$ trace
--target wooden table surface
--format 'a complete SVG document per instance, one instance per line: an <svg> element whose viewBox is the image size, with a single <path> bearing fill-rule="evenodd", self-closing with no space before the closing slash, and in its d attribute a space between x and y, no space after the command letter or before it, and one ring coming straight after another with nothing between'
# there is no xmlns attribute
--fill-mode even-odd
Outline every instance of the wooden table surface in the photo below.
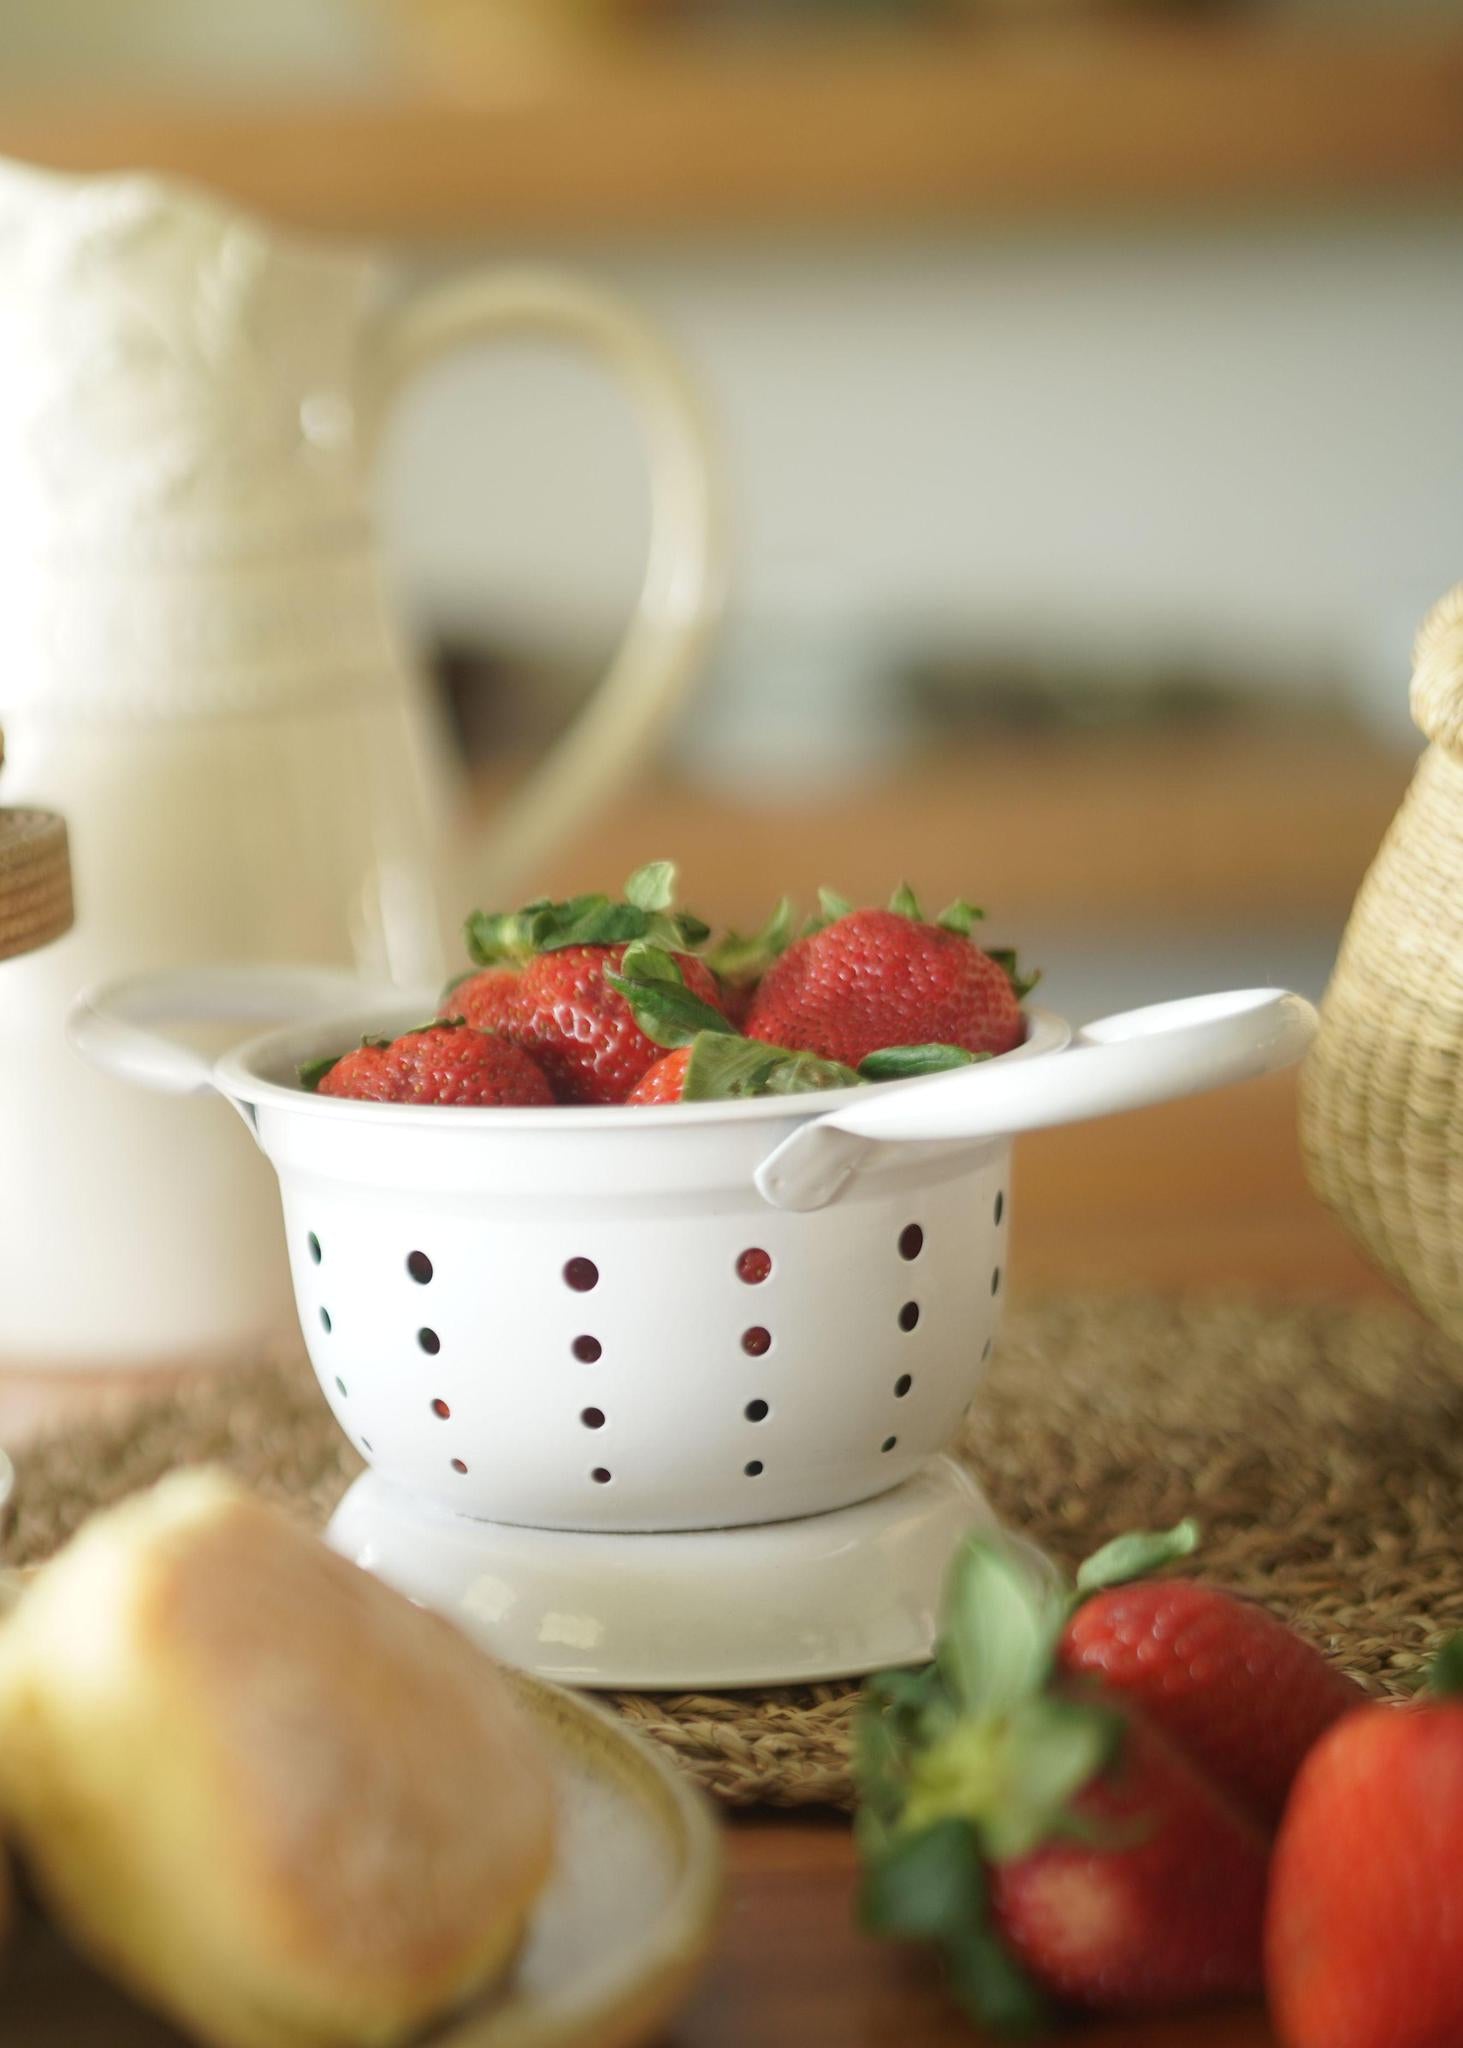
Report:
<svg viewBox="0 0 1463 2048"><path fill-rule="evenodd" d="M1061 1285L1355 1297L1389 1292L1305 1188L1296 1144L1293 1077L1286 1075L1208 1097L1022 1141L1013 1206L1016 1295ZM920 1961L861 1937L851 1919L856 1867L846 1824L830 1816L737 1818L728 1830L729 1890L722 1934L709 1970L671 2036L675 2048L854 2048L971 2042L972 2031L947 2004L932 1973ZM1081 2039L1095 2048L1263 2048L1274 2040L1261 2013L1249 2009L1084 2031ZM69 1387L0 1377L0 1438L15 1443L40 1420L134 1397L135 1385L72 1383ZM15 2048L60 2047L55 2032L35 2035ZM68 2040L65 2048L113 2048L112 2039Z"/></svg>

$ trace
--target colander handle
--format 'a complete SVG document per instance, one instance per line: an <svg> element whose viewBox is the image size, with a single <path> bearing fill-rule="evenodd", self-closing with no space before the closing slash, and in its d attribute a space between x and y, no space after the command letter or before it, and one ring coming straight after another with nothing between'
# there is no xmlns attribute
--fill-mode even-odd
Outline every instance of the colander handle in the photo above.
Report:
<svg viewBox="0 0 1463 2048"><path fill-rule="evenodd" d="M766 1158L755 1175L759 1191L772 1206L801 1212L826 1206L848 1185L870 1143L943 1144L1002 1137L1142 1107L1279 1070L1299 1060L1315 1035L1318 1014L1306 999L1281 989L1256 989L1183 999L1104 1018L1083 1027L1069 1051L966 1067L926 1080L870 1089L837 1111L802 1125Z"/></svg>
<svg viewBox="0 0 1463 2048"><path fill-rule="evenodd" d="M261 1026L307 1014L365 1007L372 993L349 971L296 966L241 967L216 966L145 974L93 987L77 997L67 1017L67 1036L73 1047L98 1069L152 1091L178 1095L205 1094L214 1087L212 1059L163 1027L185 1024L253 1023Z"/></svg>

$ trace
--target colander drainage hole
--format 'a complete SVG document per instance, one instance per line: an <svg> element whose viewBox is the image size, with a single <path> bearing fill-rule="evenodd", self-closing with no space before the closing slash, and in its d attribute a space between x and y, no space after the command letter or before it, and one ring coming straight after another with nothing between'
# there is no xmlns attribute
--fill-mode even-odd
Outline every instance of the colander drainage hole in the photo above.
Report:
<svg viewBox="0 0 1463 2048"><path fill-rule="evenodd" d="M602 1354L602 1344L596 1337L586 1334L575 1338L571 1347L573 1356L582 1363L593 1363L598 1361Z"/></svg>
<svg viewBox="0 0 1463 2048"><path fill-rule="evenodd" d="M312 1232L308 1234L307 1243L310 1256L313 1263L320 1264L322 1257L321 1245L317 1235Z"/></svg>
<svg viewBox="0 0 1463 2048"><path fill-rule="evenodd" d="M751 1479L761 1475L765 1467L761 1460L751 1460L744 1467L744 1474Z"/></svg>
<svg viewBox="0 0 1463 2048"><path fill-rule="evenodd" d="M920 1311L918 1303L912 1300L903 1304L899 1312L898 1321L900 1329L907 1333L913 1331L920 1319Z"/></svg>
<svg viewBox="0 0 1463 2048"><path fill-rule="evenodd" d="M567 1285L576 1292L587 1292L596 1288L600 1276L598 1266L591 1260L584 1257L574 1257L567 1261L563 1269L563 1277Z"/></svg>
<svg viewBox="0 0 1463 2048"><path fill-rule="evenodd" d="M417 1340L421 1349L429 1355L435 1355L439 1353L441 1348L441 1341L439 1335L432 1328L422 1327L417 1334Z"/></svg>
<svg viewBox="0 0 1463 2048"><path fill-rule="evenodd" d="M1004 1211L1004 1191L998 1191L995 1199L994 1210L994 1222L999 1226L1002 1220Z"/></svg>
<svg viewBox="0 0 1463 2048"><path fill-rule="evenodd" d="M612 1474L607 1468L597 1467L592 1470L590 1477L597 1484L609 1484L612 1478Z"/></svg>
<svg viewBox="0 0 1463 2048"><path fill-rule="evenodd" d="M772 1341L771 1334L764 1326L753 1326L744 1331L741 1340L743 1350L748 1354L754 1356L763 1356L770 1350Z"/></svg>
<svg viewBox="0 0 1463 2048"><path fill-rule="evenodd" d="M408 1274L418 1284L425 1285L431 1282L434 1272L432 1261L425 1253L419 1250L414 1250L408 1256L406 1263Z"/></svg>
<svg viewBox="0 0 1463 2048"><path fill-rule="evenodd" d="M440 1419L450 1419L451 1411L448 1403L439 1397L433 1399L431 1403L432 1412Z"/></svg>
<svg viewBox="0 0 1463 2048"><path fill-rule="evenodd" d="M332 1319L329 1310L322 1306L319 1312L320 1320L323 1330L328 1334L332 1329Z"/></svg>
<svg viewBox="0 0 1463 2048"><path fill-rule="evenodd" d="M769 1405L766 1400L756 1399L746 1405L744 1413L747 1420L754 1423L758 1423L765 1419L769 1413Z"/></svg>
<svg viewBox="0 0 1463 2048"><path fill-rule="evenodd" d="M1002 1276L1001 1269L998 1265L993 1270L991 1278L991 1293L994 1297L999 1292Z"/></svg>
<svg viewBox="0 0 1463 2048"><path fill-rule="evenodd" d="M594 1407L588 1407L581 1411L580 1418L582 1424L589 1429L596 1430L604 1426L606 1419L604 1412Z"/></svg>
<svg viewBox="0 0 1463 2048"><path fill-rule="evenodd" d="M373 1447L368 1439L363 1436L360 1440L361 1449L368 1454L373 1453Z"/></svg>
<svg viewBox="0 0 1463 2048"><path fill-rule="evenodd" d="M451 1468L459 1474L466 1474L468 1470L466 1463L460 1458L454 1457L451 1461Z"/></svg>
<svg viewBox="0 0 1463 2048"><path fill-rule="evenodd" d="M348 1391L345 1383L340 1376L336 1376L335 1383L339 1392L342 1397L348 1397Z"/></svg>
<svg viewBox="0 0 1463 2048"><path fill-rule="evenodd" d="M898 1242L900 1256L908 1262L917 1258L922 1250L924 1241L924 1234L921 1226L912 1222L902 1230Z"/></svg>
<svg viewBox="0 0 1463 2048"><path fill-rule="evenodd" d="M906 1373L900 1376L896 1381L894 1387L895 1397L901 1399L908 1395L912 1386L912 1376Z"/></svg>
<svg viewBox="0 0 1463 2048"><path fill-rule="evenodd" d="M736 1266L738 1276L745 1284L756 1285L766 1280L772 1269L772 1259L764 1249L753 1247L745 1250L739 1255Z"/></svg>
<svg viewBox="0 0 1463 2048"><path fill-rule="evenodd" d="M885 1439L881 1445L881 1452L886 1453L890 1452L896 1447L897 1441L897 1437L892 1435Z"/></svg>

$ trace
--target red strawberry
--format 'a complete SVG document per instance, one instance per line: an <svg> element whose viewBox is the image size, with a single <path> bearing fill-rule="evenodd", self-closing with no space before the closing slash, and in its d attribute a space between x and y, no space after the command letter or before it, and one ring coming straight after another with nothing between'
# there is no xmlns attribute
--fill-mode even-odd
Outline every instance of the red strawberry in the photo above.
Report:
<svg viewBox="0 0 1463 2048"><path fill-rule="evenodd" d="M1272 2017L1286 2048L1457 2048L1463 2037L1463 1638L1454 1638L1434 1667L1436 1699L1404 1706L1364 1705L1329 1731L1311 1753L1296 1782L1274 1850L1266 1932L1266 1970Z"/></svg>
<svg viewBox="0 0 1463 2048"><path fill-rule="evenodd" d="M516 968L487 968L460 981L444 996L439 1014L444 1017L459 1017L475 1030L510 1036L520 977Z"/></svg>
<svg viewBox="0 0 1463 2048"><path fill-rule="evenodd" d="M515 1041L533 1054L562 1102L622 1103L642 1076L659 1060L664 1049L641 1030L624 995L606 983L606 974L618 975L629 949L624 946L573 946L539 955L522 970L512 1029ZM719 1014L719 993L713 976L703 963L684 953L671 956L687 990L713 1013Z"/></svg>
<svg viewBox="0 0 1463 2048"><path fill-rule="evenodd" d="M648 1069L625 1099L630 1104L657 1104L679 1102L682 1098L686 1074L692 1055L691 1047L687 1045L665 1054Z"/></svg>
<svg viewBox="0 0 1463 2048"><path fill-rule="evenodd" d="M1268 1840L1265 1830L1136 1709L1091 1683L1052 1678L1073 1594L1028 1553L986 1538L971 1538L959 1553L948 1579L935 1662L925 1673L887 1673L870 1684L858 1731L859 1841L865 1859L864 1918L881 1932L940 1943L957 1997L987 2027L1028 2029L1044 2020L1047 1998L1097 2011L1130 2012L1252 1991L1259 1986Z"/></svg>
<svg viewBox="0 0 1463 2048"><path fill-rule="evenodd" d="M1058 1653L1062 1669L1094 1678L1144 1712L1208 1776L1265 1825L1274 1827L1301 1761L1328 1726L1365 1697L1357 1686L1265 1609L1215 1587L1184 1579L1111 1585L1102 1563L1138 1539L1121 1539L1084 1566L1078 1586L1104 1586L1077 1608L1064 1632ZM1163 1559L1152 1554L1142 1566L1123 1566L1120 1575Z"/></svg>
<svg viewBox="0 0 1463 2048"><path fill-rule="evenodd" d="M709 929L691 914L673 910L674 867L657 861L638 870L627 881L624 901L593 893L564 902L538 901L517 912L470 917L466 929L468 951L485 970L518 970L511 991L498 981L481 990L482 975L448 994L448 1003L461 1004L466 991L475 1025L497 1016L497 1027L537 1058L562 1102L620 1103L664 1049L641 1030L621 988L614 986L633 947L632 975L674 983L695 1016L688 1032L723 1022L715 978L687 949L704 941Z"/></svg>
<svg viewBox="0 0 1463 2048"><path fill-rule="evenodd" d="M546 1078L528 1055L509 1041L460 1026L436 1024L409 1032L392 1041L369 1041L337 1060L302 1070L301 1078L321 1094L339 1098L388 1103L425 1103L464 1106L547 1106L554 1100Z"/></svg>
<svg viewBox="0 0 1463 2048"><path fill-rule="evenodd" d="M1099 2011L1133 2012L1255 1992L1261 1987L1261 1942L1268 1846L1265 1834L1137 1715L1125 1719L1118 1760L1075 1795L1068 1811L1092 1830L1091 1840L1051 1839L1028 1855L994 1865L989 1880L994 1923L1008 1951L1042 1987L1061 2002Z"/></svg>
<svg viewBox="0 0 1463 2048"><path fill-rule="evenodd" d="M850 909L825 893L824 904L833 920L796 942L769 967L757 990L746 1025L748 1035L772 1043L808 1050L855 1068L872 1052L891 1046L937 1042L988 1055L1007 1052L1023 1040L1025 1029L1013 967L975 946L968 933L977 913L965 904L952 905L937 923L925 922L908 890L899 891L890 909Z"/></svg>

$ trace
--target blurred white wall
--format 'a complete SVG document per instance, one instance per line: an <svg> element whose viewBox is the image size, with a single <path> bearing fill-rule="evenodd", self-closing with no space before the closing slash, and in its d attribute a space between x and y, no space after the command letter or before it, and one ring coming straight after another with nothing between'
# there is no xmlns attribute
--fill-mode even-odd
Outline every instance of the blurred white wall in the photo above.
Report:
<svg viewBox="0 0 1463 2048"><path fill-rule="evenodd" d="M941 243L595 252L573 260L642 299L676 335L697 366L720 418L736 509L741 604L782 603L791 562L812 561L873 629L965 644L1103 650L1103 661L1198 657L1298 689L1348 687L1399 723L1411 630L1430 598L1463 573L1463 223L1382 218L1359 225L954 238ZM580 366L519 350L443 368L407 409L387 451L383 506L408 600L434 622L580 644L606 639L634 584L644 532L643 489L631 426L601 384Z"/></svg>

